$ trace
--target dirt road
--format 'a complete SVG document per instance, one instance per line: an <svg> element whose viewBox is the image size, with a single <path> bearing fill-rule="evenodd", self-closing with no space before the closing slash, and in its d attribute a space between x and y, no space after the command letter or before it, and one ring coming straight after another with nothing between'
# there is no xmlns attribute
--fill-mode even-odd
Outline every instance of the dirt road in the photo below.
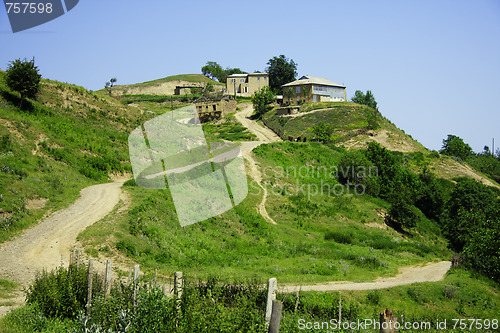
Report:
<svg viewBox="0 0 500 333"><path fill-rule="evenodd" d="M372 282L358 283L342 281L338 281L322 284L298 286L299 285L285 285L280 288L281 292L288 293L295 292L299 289L305 291L323 291L346 290L365 290L380 289L420 282L433 282L443 280L452 263L448 261L443 261L438 263L431 263L424 266L414 266L401 268L398 276L387 278L380 278ZM235 118L253 133L257 136L260 141L254 142L243 142L241 148L243 156L247 159L249 168L248 173L262 188L264 193L263 198L258 208L259 212L265 219L274 224L277 224L267 213L265 206L267 195L267 191L265 187L261 185L262 175L251 153L252 149L263 143L282 141L274 132L269 129L262 126L250 118L253 111L252 105L235 114Z"/></svg>
<svg viewBox="0 0 500 333"><path fill-rule="evenodd" d="M235 114L235 118L252 133L256 135L259 141L243 142L241 144L241 150L244 157L248 162L248 174L256 181L263 191L263 196L258 208L259 213L269 222L273 224L277 224L268 214L265 205L267 197L267 189L261 183L262 179L262 175L252 155L252 150L256 147L263 143L265 143L281 141L281 138L275 134L272 130L262 126L250 118L253 112L253 108L251 104L248 107Z"/></svg>
<svg viewBox="0 0 500 333"><path fill-rule="evenodd" d="M24 300L21 289L34 279L35 273L44 269L50 270L62 265L68 266L69 260L70 248L75 244L77 235L87 227L106 216L120 200L122 181L91 186L81 190L79 199L65 209L55 213L14 239L0 245L0 277L21 283L16 299L10 301L20 304ZM11 307L0 306L0 317L8 311Z"/></svg>
<svg viewBox="0 0 500 333"><path fill-rule="evenodd" d="M267 128L262 126L255 121L250 118L253 112L253 107L254 106L250 105L241 111L235 114L235 118L244 126L249 129L249 131L257 136L259 140L265 143L281 141L283 140L271 130Z"/></svg>
<svg viewBox="0 0 500 333"><path fill-rule="evenodd" d="M372 282L366 282L358 283L343 281L328 282L323 284L297 286L299 285L284 285L278 289L283 293L290 293L295 292L300 289L302 291L327 291L350 290L369 290L389 288L404 285L421 282L434 282L443 280L451 266L451 262L447 261L443 261L441 262L427 264L423 266L418 266L404 267L400 269L399 274L394 277L384 278L379 278Z"/></svg>

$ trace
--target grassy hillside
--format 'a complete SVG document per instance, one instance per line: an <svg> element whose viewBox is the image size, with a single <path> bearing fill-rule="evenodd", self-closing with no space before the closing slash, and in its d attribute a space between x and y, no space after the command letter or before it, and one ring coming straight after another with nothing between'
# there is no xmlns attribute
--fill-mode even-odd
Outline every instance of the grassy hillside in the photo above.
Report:
<svg viewBox="0 0 500 333"><path fill-rule="evenodd" d="M227 278L258 277L264 279L274 275L284 282L305 282L339 280L350 280L357 281L374 279L378 276L395 274L399 266L449 259L451 255L435 224L424 218L414 233L403 235L385 227L382 216L389 206L385 201L365 195L343 195L318 191L308 187L325 183L336 187L336 191L347 191L335 177L314 171L316 166L335 167L344 152L316 143L297 144L284 142L260 146L254 151L262 168L266 168L264 181L270 195L267 200L268 213L279 224L271 225L254 210L262 198L262 191L258 185L250 180L249 195L242 203L232 210L203 222L182 229L176 219L172 198L167 190L148 190L132 186L126 188L132 198L132 206L127 214L110 216L88 228L80 235L79 240L88 248L87 252L93 255L111 255L119 251L142 264L145 270L158 266L163 273L179 270L204 278L216 273ZM281 170L290 170L286 175L280 174ZM294 173L298 168L303 168L302 172ZM282 186L289 183L287 190Z"/></svg>
<svg viewBox="0 0 500 333"><path fill-rule="evenodd" d="M276 116L276 109L263 115L263 122L277 133L284 140L288 140L289 135L295 139L299 137L311 140L316 138L313 128L319 124L328 124L331 129L330 141L337 145L343 145L349 148L364 148L364 142L371 140L378 141L391 150L410 151L427 151L424 147L407 135L379 113L366 106L350 102L323 102L319 103L309 103L302 105L299 113L289 116Z"/></svg>
<svg viewBox="0 0 500 333"><path fill-rule="evenodd" d="M335 145L349 149L365 149L368 142L376 142L392 151L398 151L406 155L405 159L414 172L418 172L427 167L439 177L451 180L458 177L470 177L487 185L500 188L499 184L495 180L496 176L478 166L474 169L464 162L447 156L441 156L437 151L430 151L399 128L381 114L366 106L350 102L323 102L319 103L307 103L302 106L299 113L289 116L276 116L276 109L265 114L262 118L263 123L277 133L284 140L288 140L291 136L295 141L298 137L311 141L319 138L313 129L321 124L328 124L330 132L328 141ZM475 163L481 166L485 164Z"/></svg>
<svg viewBox="0 0 500 333"><path fill-rule="evenodd" d="M197 83L198 85L203 86L209 83L213 84L219 90L225 87L225 83L221 83L213 80L201 74L181 74L144 82L140 83L125 85L116 85L112 88L113 94L118 95L130 94L137 95L145 94L162 95L172 95L175 88L181 82L185 82L187 86L191 83ZM107 92L103 88L100 92Z"/></svg>
<svg viewBox="0 0 500 333"><path fill-rule="evenodd" d="M19 96L9 91L4 82L4 75L3 71L0 75L0 199L0 241L4 241L17 231L31 224L48 212L64 207L76 199L81 188L91 184L108 181L110 173L120 173L130 171L127 142L128 132L147 119L148 115L135 108L126 107L114 99L91 92L77 86L43 79L41 90L37 100L23 103L23 109L19 108Z"/></svg>

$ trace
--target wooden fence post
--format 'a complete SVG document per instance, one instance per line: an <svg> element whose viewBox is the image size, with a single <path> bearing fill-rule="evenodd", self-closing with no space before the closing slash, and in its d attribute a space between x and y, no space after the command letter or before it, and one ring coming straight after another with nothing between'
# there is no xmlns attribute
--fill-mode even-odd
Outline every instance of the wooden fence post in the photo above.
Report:
<svg viewBox="0 0 500 333"><path fill-rule="evenodd" d="M178 305L180 308L180 300L182 295L183 289L183 283L182 272L175 272L174 275L174 293L175 297L178 299L179 305Z"/></svg>
<svg viewBox="0 0 500 333"><path fill-rule="evenodd" d="M79 267L81 263L81 249L76 249L76 266Z"/></svg>
<svg viewBox="0 0 500 333"><path fill-rule="evenodd" d="M298 309L299 302L300 292L300 287L298 291L297 289L296 297L296 301L294 311L294 313L296 313Z"/></svg>
<svg viewBox="0 0 500 333"><path fill-rule="evenodd" d="M268 280L267 287L268 291L267 295L266 310L265 317L266 325L269 325L271 318L273 304L273 300L277 299L276 298L277 286L277 279L275 278L271 278Z"/></svg>
<svg viewBox="0 0 500 333"><path fill-rule="evenodd" d="M112 271L112 260L110 259L108 259L106 263L105 280L104 278L105 290L105 296L108 296L110 292L111 287Z"/></svg>
<svg viewBox="0 0 500 333"><path fill-rule="evenodd" d="M182 272L175 272L174 275L174 294L178 316L176 320L176 327L177 325L178 327L181 314L181 299L183 291L183 281Z"/></svg>
<svg viewBox="0 0 500 333"><path fill-rule="evenodd" d="M339 301L339 311L338 320L338 324L340 324L342 317L342 299L340 296Z"/></svg>
<svg viewBox="0 0 500 333"><path fill-rule="evenodd" d="M135 306L137 291L137 281L139 277L140 270L140 266L138 265L134 265L133 282L133 303Z"/></svg>
<svg viewBox="0 0 500 333"><path fill-rule="evenodd" d="M89 259L88 270L88 274L87 278L88 282L88 291L86 309L86 315L88 316L90 315L90 311L92 295L92 288L93 268L93 258L91 258Z"/></svg>
<svg viewBox="0 0 500 333"><path fill-rule="evenodd" d="M70 255L69 266L73 265L75 260L74 249L73 247L70 252Z"/></svg>
<svg viewBox="0 0 500 333"><path fill-rule="evenodd" d="M383 312L380 313L380 333L395 333L399 331L395 328L395 323L397 322L397 318L392 312L390 309L386 308Z"/></svg>
<svg viewBox="0 0 500 333"><path fill-rule="evenodd" d="M272 302L272 311L270 323L268 332L271 333L278 333L279 331L281 317L282 311L282 304L280 301L274 300Z"/></svg>

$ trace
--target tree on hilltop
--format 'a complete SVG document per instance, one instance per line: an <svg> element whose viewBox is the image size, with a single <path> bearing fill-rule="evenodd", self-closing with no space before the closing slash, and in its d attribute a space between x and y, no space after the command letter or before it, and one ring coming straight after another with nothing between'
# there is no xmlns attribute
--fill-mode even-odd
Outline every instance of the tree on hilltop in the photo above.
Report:
<svg viewBox="0 0 500 333"><path fill-rule="evenodd" d="M233 74L245 74L247 73L238 68L229 68L223 69L221 65L216 62L212 61L208 61L206 65L201 68L202 74L208 77L213 80L217 80L217 81L222 83L226 83L227 77Z"/></svg>
<svg viewBox="0 0 500 333"><path fill-rule="evenodd" d="M287 83L291 82L295 80L297 76L297 64L291 59L286 58L285 55L282 55L274 57L268 61L266 71L269 75L269 85L275 93L281 93L281 86Z"/></svg>
<svg viewBox="0 0 500 333"><path fill-rule="evenodd" d="M371 91L372 90L367 90L366 94L359 90L356 90L355 94L351 99L352 102L360 104L365 105L376 110L378 110L377 102L376 101L374 96Z"/></svg>
<svg viewBox="0 0 500 333"><path fill-rule="evenodd" d="M117 79L115 78L111 78L110 81L106 82L105 84L105 88L108 90L109 96L112 96L112 88L117 81Z"/></svg>
<svg viewBox="0 0 500 333"><path fill-rule="evenodd" d="M449 134L447 138L443 140L443 145L440 153L445 155L454 156L464 160L468 157L474 155L472 148L459 137L454 135Z"/></svg>
<svg viewBox="0 0 500 333"><path fill-rule="evenodd" d="M19 107L21 107L25 98L35 98L40 88L41 75L39 73L39 69L34 63L34 59L30 61L17 59L10 62L6 72L6 84L11 90L19 93L21 98Z"/></svg>

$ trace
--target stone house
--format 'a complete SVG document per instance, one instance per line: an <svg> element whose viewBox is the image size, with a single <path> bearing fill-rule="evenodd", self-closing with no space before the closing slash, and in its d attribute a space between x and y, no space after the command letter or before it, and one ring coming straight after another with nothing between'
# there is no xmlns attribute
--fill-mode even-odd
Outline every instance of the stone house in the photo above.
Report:
<svg viewBox="0 0 500 333"><path fill-rule="evenodd" d="M312 102L335 101L346 101L346 87L324 78L308 76L302 76L301 78L295 81L282 85L283 91L283 102L291 104L301 102Z"/></svg>
<svg viewBox="0 0 500 333"><path fill-rule="evenodd" d="M256 73L242 74L233 74L227 77L226 84L226 94L247 97L251 97L254 93L259 91L262 87L269 86L269 74L265 73L255 72Z"/></svg>

